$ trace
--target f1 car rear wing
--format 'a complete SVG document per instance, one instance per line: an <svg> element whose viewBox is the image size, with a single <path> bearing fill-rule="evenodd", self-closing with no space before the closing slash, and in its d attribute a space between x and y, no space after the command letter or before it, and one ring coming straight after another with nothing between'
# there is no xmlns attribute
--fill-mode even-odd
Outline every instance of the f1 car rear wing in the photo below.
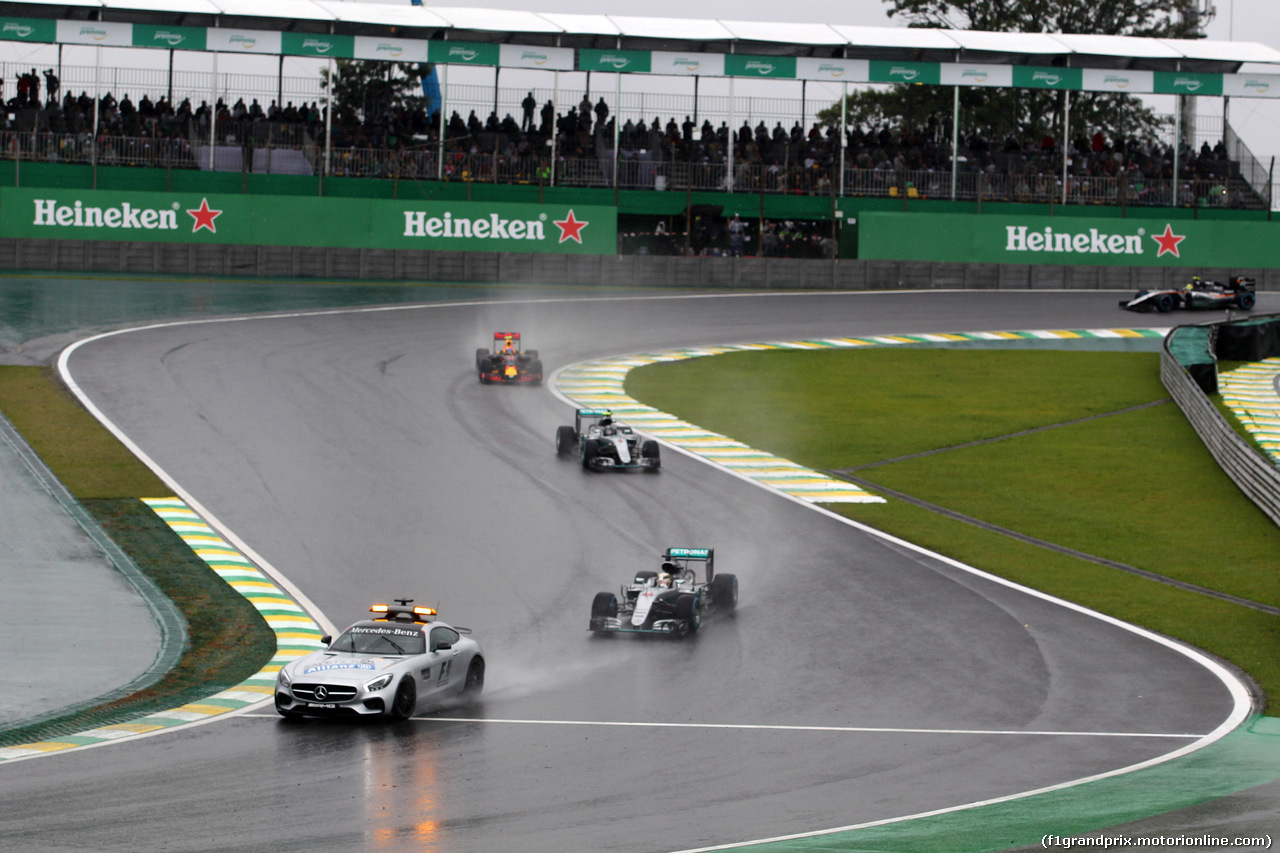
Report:
<svg viewBox="0 0 1280 853"><path fill-rule="evenodd" d="M588 421L599 420L608 417L612 417L612 412L608 409L577 409L575 413L575 433L580 435L583 431L583 422Z"/></svg>
<svg viewBox="0 0 1280 853"><path fill-rule="evenodd" d="M513 339L513 341L519 341L521 337L519 332L494 332L493 337L494 341L502 341L509 337Z"/></svg>
<svg viewBox="0 0 1280 853"><path fill-rule="evenodd" d="M690 563L701 562L705 564L705 577L706 583L710 584L714 575L713 562L715 549L705 548L669 547L662 556L663 561L674 563L684 569L690 569Z"/></svg>

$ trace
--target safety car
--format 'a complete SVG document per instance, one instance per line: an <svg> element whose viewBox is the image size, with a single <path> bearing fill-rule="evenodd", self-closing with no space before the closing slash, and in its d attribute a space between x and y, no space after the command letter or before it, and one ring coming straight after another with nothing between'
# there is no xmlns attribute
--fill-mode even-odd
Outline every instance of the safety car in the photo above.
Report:
<svg viewBox="0 0 1280 853"><path fill-rule="evenodd" d="M492 349L478 348L475 357L479 380L483 384L499 383L540 385L543 380L543 367L537 350L523 350L520 332L494 332Z"/></svg>
<svg viewBox="0 0 1280 853"><path fill-rule="evenodd" d="M1120 307L1136 311L1156 311L1164 313L1176 308L1197 309L1206 308L1251 310L1256 302L1256 282L1254 278L1237 276L1224 283L1193 276L1190 282L1180 289L1150 289L1138 291L1133 298L1119 301Z"/></svg>
<svg viewBox="0 0 1280 853"><path fill-rule="evenodd" d="M638 469L650 472L657 472L661 467L660 448L657 441L646 438L629 425L614 420L609 409L576 409L574 424L561 426L556 431L556 450L561 455L578 455L583 467L592 470L615 470Z"/></svg>
<svg viewBox="0 0 1280 853"><path fill-rule="evenodd" d="M376 604L369 608L374 617L351 625L335 639L322 637L325 648L285 664L278 672L275 687L275 709L286 718L313 716L387 716L406 720L421 709L463 699L469 701L479 698L484 683L485 661L480 644L469 636L470 630L437 620L435 608L411 606L413 599L396 599L396 605Z"/></svg>
<svg viewBox="0 0 1280 853"><path fill-rule="evenodd" d="M659 571L638 571L630 582L622 585L619 593L601 592L593 598L589 629L599 635L618 633L659 634L681 636L698 632L706 612L713 610L730 613L736 610L738 599L738 582L735 574L714 572L714 549L673 547L662 554ZM702 580L698 578L697 567L702 567Z"/></svg>

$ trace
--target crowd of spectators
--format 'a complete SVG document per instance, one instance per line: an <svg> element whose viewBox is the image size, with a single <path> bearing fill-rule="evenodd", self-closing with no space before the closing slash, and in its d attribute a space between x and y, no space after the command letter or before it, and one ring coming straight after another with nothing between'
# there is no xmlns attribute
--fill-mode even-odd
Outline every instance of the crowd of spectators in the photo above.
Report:
<svg viewBox="0 0 1280 853"><path fill-rule="evenodd" d="M610 185L617 167L621 186L655 186L660 176L668 185L715 189L732 184L735 190L830 195L838 182L842 145L837 127L821 124L744 122L734 130L724 121L623 117L621 127L602 96L593 102L589 96L563 110L548 100L540 105L531 91L518 106L519 116L452 112L445 124L444 165L438 164L440 113L427 114L423 108L385 107L375 116L337 110L332 125L333 170L340 174L430 179L440 172L447 179L538 182L551 179L553 151L559 182ZM176 104L144 95L137 101L107 93L99 101L96 119L100 146L121 139L179 140L184 148L209 138L209 121L216 116L218 143L320 149L324 144L326 109L315 102L261 105L257 99ZM952 165L951 122L932 119L923 126L848 127L843 142L846 193L940 195L949 188ZM1092 179L1110 180L1113 203L1167 204L1176 159L1169 143L1096 131L1072 139L1066 151L1068 180L1077 188ZM1064 155L1059 138L992 140L977 130L959 139L957 169L969 182L987 180L1019 198L1060 194ZM18 76L15 96L8 101L11 129L73 136L82 150L93 139L94 99L86 93L59 95L59 83L51 68L40 75L33 69ZM1217 202L1243 207L1247 186L1226 180L1238 176L1221 143L1197 149L1185 144L1177 157L1179 181L1206 183Z"/></svg>

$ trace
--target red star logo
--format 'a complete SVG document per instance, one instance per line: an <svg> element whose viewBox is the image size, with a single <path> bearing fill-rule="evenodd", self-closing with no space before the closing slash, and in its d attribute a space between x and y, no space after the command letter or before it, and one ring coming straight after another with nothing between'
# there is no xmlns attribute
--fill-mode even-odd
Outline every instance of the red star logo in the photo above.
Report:
<svg viewBox="0 0 1280 853"><path fill-rule="evenodd" d="M1157 259L1167 253L1171 253L1176 257L1180 257L1178 246L1180 242L1186 239L1186 235L1175 235L1172 231L1170 224L1166 224L1166 228L1163 235L1152 235L1152 237L1160 246L1157 256Z"/></svg>
<svg viewBox="0 0 1280 853"><path fill-rule="evenodd" d="M222 214L223 211L210 209L208 205L207 198L203 198L201 205L198 209L188 209L186 212L193 217L194 223L192 233L198 232L201 228L207 228L211 233L216 233L215 219Z"/></svg>
<svg viewBox="0 0 1280 853"><path fill-rule="evenodd" d="M580 221L576 220L572 208L568 213L567 218L562 221L554 221L554 224L560 229L561 233L559 241L561 244L571 239L580 244L583 242L580 233L583 228L589 224L587 221Z"/></svg>

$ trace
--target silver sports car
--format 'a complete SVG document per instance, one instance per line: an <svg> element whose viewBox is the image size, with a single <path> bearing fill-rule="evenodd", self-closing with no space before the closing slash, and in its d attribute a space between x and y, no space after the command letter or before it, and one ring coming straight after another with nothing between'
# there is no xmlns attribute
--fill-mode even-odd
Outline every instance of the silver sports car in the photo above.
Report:
<svg viewBox="0 0 1280 853"><path fill-rule="evenodd" d="M370 608L375 617L352 625L335 640L323 638L328 647L282 666L278 674L275 691L275 708L286 718L309 716L389 716L406 720L420 709L458 699L475 700L483 688L485 663L480 644L468 636L470 630L435 620L435 609L411 606L412 599L397 599L395 605L376 604Z"/></svg>

